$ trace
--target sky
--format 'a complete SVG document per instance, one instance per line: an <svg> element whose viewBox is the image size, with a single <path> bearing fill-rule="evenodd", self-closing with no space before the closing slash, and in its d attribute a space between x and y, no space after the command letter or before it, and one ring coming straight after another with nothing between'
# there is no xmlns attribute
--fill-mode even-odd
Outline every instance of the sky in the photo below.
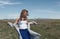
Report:
<svg viewBox="0 0 60 39"><path fill-rule="evenodd" d="M60 19L60 0L0 0L0 19L15 19L20 16L20 14L22 9L27 9L29 12L29 14L28 18L31 19L37 18L41 18L54 19Z"/></svg>

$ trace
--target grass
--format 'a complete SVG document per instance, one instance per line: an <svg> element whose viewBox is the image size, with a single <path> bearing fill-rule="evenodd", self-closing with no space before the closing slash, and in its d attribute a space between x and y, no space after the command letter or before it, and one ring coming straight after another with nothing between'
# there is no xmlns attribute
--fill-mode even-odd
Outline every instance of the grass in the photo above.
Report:
<svg viewBox="0 0 60 39"><path fill-rule="evenodd" d="M60 20L58 19L35 19L35 21L39 24L37 25L31 25L31 28L32 30L37 32L41 34L42 36L41 35L40 39L60 39ZM18 35L15 28L11 28L7 23L9 21L14 22L14 19L13 21L11 20L0 20L0 39L18 39Z"/></svg>

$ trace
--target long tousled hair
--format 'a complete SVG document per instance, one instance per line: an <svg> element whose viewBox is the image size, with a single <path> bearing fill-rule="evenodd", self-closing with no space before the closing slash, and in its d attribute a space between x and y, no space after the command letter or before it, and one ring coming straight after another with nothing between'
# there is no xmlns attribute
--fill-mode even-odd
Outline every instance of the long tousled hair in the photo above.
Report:
<svg viewBox="0 0 60 39"><path fill-rule="evenodd" d="M25 21L26 19L27 21L28 11L29 10L24 9L21 11L20 18L21 21L23 17ZM25 11L27 14L27 16L24 16Z"/></svg>

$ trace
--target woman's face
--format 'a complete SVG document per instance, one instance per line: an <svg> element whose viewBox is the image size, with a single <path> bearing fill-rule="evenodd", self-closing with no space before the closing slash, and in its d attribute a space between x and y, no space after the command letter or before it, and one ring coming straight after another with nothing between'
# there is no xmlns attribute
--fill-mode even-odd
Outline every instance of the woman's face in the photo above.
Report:
<svg viewBox="0 0 60 39"><path fill-rule="evenodd" d="M28 16L28 13L25 11L23 15L24 16Z"/></svg>

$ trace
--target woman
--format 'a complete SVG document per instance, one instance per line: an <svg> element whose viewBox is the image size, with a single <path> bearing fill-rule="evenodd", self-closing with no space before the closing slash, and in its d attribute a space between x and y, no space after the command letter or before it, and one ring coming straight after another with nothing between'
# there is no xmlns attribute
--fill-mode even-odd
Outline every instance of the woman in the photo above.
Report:
<svg viewBox="0 0 60 39"><path fill-rule="evenodd" d="M28 23L27 18L28 14L28 10L24 9L21 11L20 17L16 20L16 22L15 23L19 25L19 30L21 34L22 38L23 39L31 39L30 36L29 32L28 31L28 25L27 27Z"/></svg>

